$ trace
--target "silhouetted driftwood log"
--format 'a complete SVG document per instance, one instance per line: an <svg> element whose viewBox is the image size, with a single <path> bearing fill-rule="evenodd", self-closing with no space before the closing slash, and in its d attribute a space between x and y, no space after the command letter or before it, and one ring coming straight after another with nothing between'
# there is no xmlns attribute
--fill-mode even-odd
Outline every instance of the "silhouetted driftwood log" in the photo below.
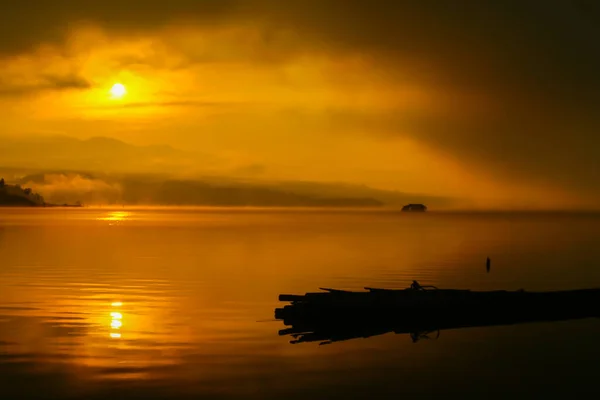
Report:
<svg viewBox="0 0 600 400"><path fill-rule="evenodd" d="M538 321L551 321L586 318L599 316L600 289L588 289L550 292L498 291L481 292L468 290L428 289L414 282L410 289L394 290L367 288L367 292L356 292L326 289L322 292L295 295L281 294L278 300L292 303L275 310L275 317L289 327L280 331L280 335L292 335L295 339L292 343L319 341L325 344L337 341L383 334L390 332L411 334L415 341L425 333L449 329L485 326L505 325Z"/></svg>

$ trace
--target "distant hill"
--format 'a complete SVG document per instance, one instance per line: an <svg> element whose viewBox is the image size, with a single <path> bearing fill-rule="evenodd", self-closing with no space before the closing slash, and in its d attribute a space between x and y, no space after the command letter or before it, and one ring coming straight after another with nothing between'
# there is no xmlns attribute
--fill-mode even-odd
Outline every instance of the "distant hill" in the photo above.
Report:
<svg viewBox="0 0 600 400"><path fill-rule="evenodd" d="M51 203L59 204L80 202L87 204L189 205L240 206L375 207L386 206L399 208L408 203L423 203L434 209L446 208L454 204L454 199L433 196L374 189L366 186L341 183L324 183L289 181L273 181L246 173L236 177L236 170L220 164L221 160L211 156L183 151L167 146L136 146L112 138L98 137L82 140L64 136L31 136L22 138L0 138L0 176L5 176L12 182L32 188L43 195ZM251 171L260 170L260 166L253 166Z"/></svg>
<svg viewBox="0 0 600 400"><path fill-rule="evenodd" d="M271 188L255 186L229 186L217 185L194 181L169 180L159 185L152 198L155 203L171 205L195 205L232 206L283 206L318 207L379 207L384 203L372 198L332 197L313 197Z"/></svg>
<svg viewBox="0 0 600 400"><path fill-rule="evenodd" d="M390 207L400 207L409 203L423 203L438 209L450 207L456 203L456 199L446 197L429 195L376 189L363 185L358 185L342 183L290 182L278 182L271 185L281 190L291 191L295 193L311 196L322 197L344 197L348 198L363 197L374 198L386 205Z"/></svg>
<svg viewBox="0 0 600 400"><path fill-rule="evenodd" d="M132 173L142 171L157 173L165 171L188 170L199 163L210 165L214 160L209 156L201 154L190 153L167 146L136 146L115 139L104 137L95 137L85 140L81 140L65 136L39 136L20 138L0 138L0 159L4 167L23 168L38 170L60 170L64 169L77 170Z"/></svg>
<svg viewBox="0 0 600 400"><path fill-rule="evenodd" d="M314 196L296 193L278 188L247 184L236 184L229 181L218 183L214 181L168 179L159 175L114 175L66 172L39 173L23 176L18 181L23 185L31 186L42 193L50 202L58 204L80 202L87 204L168 205L195 206L241 206L306 207L380 207L385 204L376 198L360 196Z"/></svg>

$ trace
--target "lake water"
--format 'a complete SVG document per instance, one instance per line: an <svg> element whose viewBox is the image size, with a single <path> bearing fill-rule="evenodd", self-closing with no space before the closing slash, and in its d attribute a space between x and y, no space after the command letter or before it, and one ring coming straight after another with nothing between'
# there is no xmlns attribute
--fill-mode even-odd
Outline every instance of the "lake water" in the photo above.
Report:
<svg viewBox="0 0 600 400"><path fill-rule="evenodd" d="M0 209L0 399L105 399L252 398L256 399L377 398L406 395L472 398L530 398L600 394L597 382L600 377L600 318L442 331L438 340L411 341L410 336L390 334L320 346L315 343L289 344L290 337L277 335L283 324L272 319L279 293L302 294L323 287L360 290L364 287L406 288L413 279L443 288L555 290L600 287L600 215L575 214L471 214L249 210ZM485 257L492 258L491 272L485 273Z"/></svg>

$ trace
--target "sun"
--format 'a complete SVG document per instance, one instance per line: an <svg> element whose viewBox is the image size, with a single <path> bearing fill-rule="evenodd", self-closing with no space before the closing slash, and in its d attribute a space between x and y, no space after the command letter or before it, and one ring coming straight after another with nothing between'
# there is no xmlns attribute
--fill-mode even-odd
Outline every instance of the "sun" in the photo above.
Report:
<svg viewBox="0 0 600 400"><path fill-rule="evenodd" d="M110 90L112 97L116 99L121 98L127 93L127 91L124 85L120 83L115 83Z"/></svg>

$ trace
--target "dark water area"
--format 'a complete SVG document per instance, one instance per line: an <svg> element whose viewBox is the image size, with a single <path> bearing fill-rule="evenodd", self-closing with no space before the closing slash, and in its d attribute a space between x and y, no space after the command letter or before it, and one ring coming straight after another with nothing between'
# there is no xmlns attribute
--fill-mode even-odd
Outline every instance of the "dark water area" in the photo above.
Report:
<svg viewBox="0 0 600 400"><path fill-rule="evenodd" d="M323 287L358 290L364 287L405 288L415 279L424 285L475 290L560 290L600 287L600 214L472 214L250 210L0 209L0 399L229 399L384 398L402 396L469 398L540 398L599 394L600 322L598 318L442 331L438 339L412 341L409 335L389 334L320 346L316 343L289 344L290 337L277 335L283 324L273 320L280 293L302 294ZM486 257L491 259L490 272L486 271Z"/></svg>

